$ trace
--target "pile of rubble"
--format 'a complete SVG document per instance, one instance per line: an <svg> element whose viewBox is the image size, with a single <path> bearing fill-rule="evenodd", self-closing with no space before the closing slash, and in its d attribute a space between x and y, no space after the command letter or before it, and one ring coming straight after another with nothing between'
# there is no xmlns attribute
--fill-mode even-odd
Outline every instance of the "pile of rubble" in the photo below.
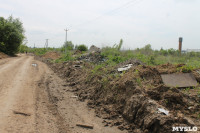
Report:
<svg viewBox="0 0 200 133"><path fill-rule="evenodd" d="M188 74L179 73L178 68L184 65L183 64L177 65L168 64L157 66L148 66L137 60L133 59L119 64L115 67L115 71L107 69L105 72L102 67L100 70L100 74L95 74L90 71L94 69L92 61L93 62L99 63L104 58L100 57L100 49L94 50L78 59L82 61L73 61L56 64L49 62L49 66L64 79L66 79L66 84L72 87L71 91L74 91L79 100L88 100L88 106L95 109L96 115L104 119L103 123L107 126L116 126L122 130L128 130L129 132L146 133L165 133L172 132L173 127L196 127L200 128L200 122L199 118L200 112L200 98L196 92L195 95L190 95L190 92L186 93L182 90L186 87L196 86L200 78L200 70L195 70ZM179 74L181 74L190 79L193 84L178 87L176 83L171 86L167 81L172 82L170 75L180 81ZM166 82L164 74L169 74ZM100 58L95 59L96 56ZM178 74L177 76L172 74ZM193 89L189 90L193 92Z"/></svg>
<svg viewBox="0 0 200 133"><path fill-rule="evenodd" d="M78 60L81 60L90 62L97 63L104 62L105 60L103 56L102 57L100 48L96 47L97 46L92 45L89 50L88 53L84 54L79 57L78 56Z"/></svg>

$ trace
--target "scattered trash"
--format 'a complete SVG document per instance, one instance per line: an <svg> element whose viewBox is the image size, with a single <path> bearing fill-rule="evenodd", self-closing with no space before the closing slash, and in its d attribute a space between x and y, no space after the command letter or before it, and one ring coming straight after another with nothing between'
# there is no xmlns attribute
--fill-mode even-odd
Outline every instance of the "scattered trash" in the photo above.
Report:
<svg viewBox="0 0 200 133"><path fill-rule="evenodd" d="M78 65L74 65L75 68L81 68L83 66Z"/></svg>
<svg viewBox="0 0 200 133"><path fill-rule="evenodd" d="M170 112L162 108L158 108L158 111L165 114L166 115L170 114L168 113Z"/></svg>
<svg viewBox="0 0 200 133"><path fill-rule="evenodd" d="M78 65L82 64L84 62L80 61L74 61L75 64Z"/></svg>
<svg viewBox="0 0 200 133"><path fill-rule="evenodd" d="M163 81L166 86L173 87L193 87L198 85L198 84L193 74L191 73L176 73L174 74L165 74L161 75Z"/></svg>
<svg viewBox="0 0 200 133"><path fill-rule="evenodd" d="M81 127L86 128L93 129L93 126L91 125L79 124L77 124L75 125Z"/></svg>
<svg viewBox="0 0 200 133"><path fill-rule="evenodd" d="M38 65L34 63L31 65L35 67Z"/></svg>
<svg viewBox="0 0 200 133"><path fill-rule="evenodd" d="M78 98L78 96L71 96L71 98Z"/></svg>
<svg viewBox="0 0 200 133"><path fill-rule="evenodd" d="M84 66L88 68L88 70L92 70L94 68L87 65L91 63L86 63L81 60L80 61L65 63L67 64L50 64L54 71L58 73L61 77L66 79L68 84L74 87L66 87L66 91L76 92L77 99L81 101L87 100L88 101L87 105L91 108L95 109L96 116L105 119L109 119L110 124L106 123L105 122L105 126L110 126L117 125L121 129L128 130L131 132L171 132L172 125L181 125L185 126L190 125L197 125L199 122L198 116L193 113L194 111L199 114L198 105L194 106L199 100L198 96L194 96L184 92L184 90L180 90L174 87L170 88L165 86L162 81L161 74L170 74L179 72L179 67L183 64L177 65L167 64L156 66L152 66L144 65L138 61L133 59L127 62L123 62L115 66L108 70L108 74L116 74L116 78L108 78L109 85L105 86L111 90L105 92L104 89L99 89L101 84L99 84L99 80L103 79L105 75L102 73L90 80L85 80L89 76L94 76L87 73L87 72L91 72L84 69L74 68L73 65L79 65ZM123 76L117 77L119 75L118 68L127 68L131 67ZM134 79L139 78L135 76L140 76L142 86ZM75 128L77 123L81 123L87 126L88 123L78 121L74 124ZM76 100L75 94L68 96L72 100ZM198 75L199 76L197 72L193 74L197 80ZM92 124L94 129L91 129L91 131L95 130L96 126L92 123L88 125ZM198 95L196 88L193 94ZM116 96L117 98L116 102L113 103L113 100ZM140 130L137 131L131 131L136 128ZM133 73L135 69L139 73ZM78 63L82 61L82 64ZM191 119L191 123L188 119ZM86 73L89 75L84 74ZM83 126L79 127L82 128Z"/></svg>
<svg viewBox="0 0 200 133"><path fill-rule="evenodd" d="M125 71L131 68L133 64L128 64L122 67L123 68L118 68L119 73L120 72Z"/></svg>
<svg viewBox="0 0 200 133"><path fill-rule="evenodd" d="M31 114L27 113L20 112L18 111L14 111L13 109L13 113L16 114L27 116L31 116Z"/></svg>
<svg viewBox="0 0 200 133"><path fill-rule="evenodd" d="M200 74L200 70L195 71L199 74Z"/></svg>
<svg viewBox="0 0 200 133"><path fill-rule="evenodd" d="M81 60L95 63L104 62L105 61L104 57L98 52L94 52L96 53L89 53L82 55L79 57L78 56L78 60Z"/></svg>
<svg viewBox="0 0 200 133"><path fill-rule="evenodd" d="M189 110L194 108L192 107L188 107Z"/></svg>

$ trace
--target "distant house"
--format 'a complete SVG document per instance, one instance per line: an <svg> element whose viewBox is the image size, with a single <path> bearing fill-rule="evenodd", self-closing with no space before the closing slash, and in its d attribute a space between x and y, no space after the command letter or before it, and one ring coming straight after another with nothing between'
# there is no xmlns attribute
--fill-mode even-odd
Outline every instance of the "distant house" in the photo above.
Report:
<svg viewBox="0 0 200 133"><path fill-rule="evenodd" d="M182 50L181 53L185 53L194 52L200 52L200 49L188 49L186 50Z"/></svg>
<svg viewBox="0 0 200 133"><path fill-rule="evenodd" d="M181 53L187 53L187 51L186 50L182 50Z"/></svg>
<svg viewBox="0 0 200 133"><path fill-rule="evenodd" d="M187 48L186 53L191 52L200 52L200 49L188 49Z"/></svg>

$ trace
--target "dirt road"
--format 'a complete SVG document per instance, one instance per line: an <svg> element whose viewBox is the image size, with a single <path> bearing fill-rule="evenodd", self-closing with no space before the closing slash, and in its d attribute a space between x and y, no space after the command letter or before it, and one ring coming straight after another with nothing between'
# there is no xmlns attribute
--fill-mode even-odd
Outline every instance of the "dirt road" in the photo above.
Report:
<svg viewBox="0 0 200 133"><path fill-rule="evenodd" d="M66 86L62 79L61 79L53 72L43 63L36 60L35 61L33 56L22 55L17 57L4 59L0 60L0 133L65 133L114 133L112 132L118 133L123 132L114 127L105 127L102 122L103 120L95 116L95 114L93 110L88 109L85 102L79 102L72 92L69 92L70 88ZM77 123L93 125L95 127L92 129L88 129L76 126Z"/></svg>

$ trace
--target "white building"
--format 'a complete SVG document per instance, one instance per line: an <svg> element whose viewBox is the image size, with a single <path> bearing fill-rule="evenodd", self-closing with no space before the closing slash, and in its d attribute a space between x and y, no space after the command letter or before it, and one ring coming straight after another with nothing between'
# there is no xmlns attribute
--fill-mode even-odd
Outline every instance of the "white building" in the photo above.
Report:
<svg viewBox="0 0 200 133"><path fill-rule="evenodd" d="M200 49L188 49L187 48L186 53L191 52L200 52Z"/></svg>

